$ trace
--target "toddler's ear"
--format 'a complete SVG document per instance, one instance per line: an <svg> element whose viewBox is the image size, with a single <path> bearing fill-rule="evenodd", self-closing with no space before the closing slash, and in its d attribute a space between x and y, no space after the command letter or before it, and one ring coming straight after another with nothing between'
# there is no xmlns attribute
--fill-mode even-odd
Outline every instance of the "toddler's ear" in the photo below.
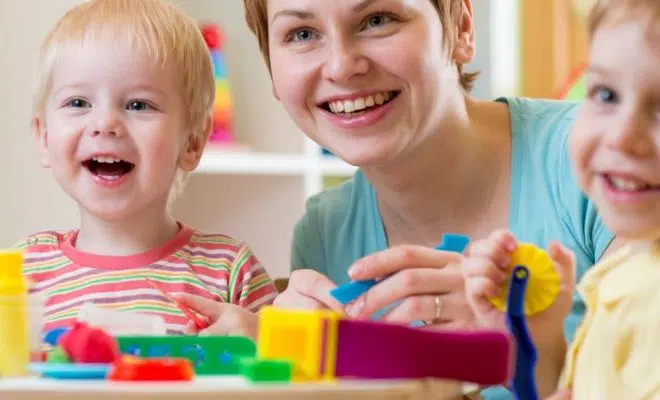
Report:
<svg viewBox="0 0 660 400"><path fill-rule="evenodd" d="M193 133L190 133L185 144L185 147L178 160L178 164L181 169L186 172L191 172L197 167L201 159L203 151L205 147L212 130L212 116L210 115L205 126L205 131L200 136Z"/></svg>
<svg viewBox="0 0 660 400"><path fill-rule="evenodd" d="M41 118L40 114L35 114L32 120L32 129L35 135L39 149L40 157L40 163L43 168L50 168L50 163L48 149L48 135L46 127Z"/></svg>

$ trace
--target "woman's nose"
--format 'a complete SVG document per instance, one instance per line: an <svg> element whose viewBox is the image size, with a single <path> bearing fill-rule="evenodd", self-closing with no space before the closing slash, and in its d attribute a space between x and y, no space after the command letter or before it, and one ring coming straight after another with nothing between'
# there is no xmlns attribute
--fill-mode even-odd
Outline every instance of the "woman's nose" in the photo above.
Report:
<svg viewBox="0 0 660 400"><path fill-rule="evenodd" d="M350 80L354 77L366 74L369 69L369 60L363 53L358 44L350 40L339 38L335 38L329 45L323 70L323 75L325 78L338 83L344 83Z"/></svg>

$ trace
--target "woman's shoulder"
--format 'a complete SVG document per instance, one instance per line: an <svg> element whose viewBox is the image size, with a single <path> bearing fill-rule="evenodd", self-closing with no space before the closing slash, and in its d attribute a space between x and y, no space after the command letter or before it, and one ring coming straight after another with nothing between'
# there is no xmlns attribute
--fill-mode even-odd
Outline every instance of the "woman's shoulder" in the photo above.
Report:
<svg viewBox="0 0 660 400"><path fill-rule="evenodd" d="M306 215L325 220L331 220L342 219L348 214L357 210L357 204L365 202L368 199L370 191L370 185L364 176L362 172L358 170L353 176L341 183L316 194L307 199L306 204Z"/></svg>
<svg viewBox="0 0 660 400"><path fill-rule="evenodd" d="M540 122L544 121L561 119L574 120L580 105L579 102L563 100L547 99L541 99L522 97L501 97L496 100L508 104L512 118L518 118Z"/></svg>

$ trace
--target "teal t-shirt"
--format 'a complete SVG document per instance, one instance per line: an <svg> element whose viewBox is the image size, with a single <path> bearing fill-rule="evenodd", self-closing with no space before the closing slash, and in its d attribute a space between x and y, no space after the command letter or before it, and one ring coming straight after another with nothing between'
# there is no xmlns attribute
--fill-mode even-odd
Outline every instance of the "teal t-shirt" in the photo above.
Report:
<svg viewBox="0 0 660 400"><path fill-rule="evenodd" d="M511 183L509 229L521 242L529 242L545 248L554 239L575 251L578 281L599 259L613 238L598 215L595 206L579 189L572 169L567 146L567 142L579 105L571 102L517 98L497 99L508 104L511 118L512 138ZM307 203L306 213L295 228L292 252L292 269L310 268L324 274L337 284L348 282L347 268L357 259L387 248L387 242L376 199L375 191L362 172L358 171L351 179L338 186L311 197ZM572 312L566 322L565 329L568 340L572 341L575 331L585 312L585 303L575 292ZM490 388L483 393L488 400L513 398L502 388Z"/></svg>

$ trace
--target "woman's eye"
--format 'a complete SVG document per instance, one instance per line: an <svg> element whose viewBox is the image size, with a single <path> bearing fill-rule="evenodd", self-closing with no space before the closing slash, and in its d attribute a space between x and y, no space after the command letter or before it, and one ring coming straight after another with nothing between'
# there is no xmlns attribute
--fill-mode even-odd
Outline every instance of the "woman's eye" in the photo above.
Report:
<svg viewBox="0 0 660 400"><path fill-rule="evenodd" d="M314 33L312 30L308 29L300 29L292 33L292 38L291 40L295 42L302 42L310 40L314 38Z"/></svg>
<svg viewBox="0 0 660 400"><path fill-rule="evenodd" d="M367 18L367 20L365 24L367 29L368 28L379 27L387 24L392 22L393 18L387 15L381 14L376 14Z"/></svg>
<svg viewBox="0 0 660 400"><path fill-rule="evenodd" d="M131 111L141 111L150 110L152 107L147 103L143 101L132 101L127 105L127 109Z"/></svg>
<svg viewBox="0 0 660 400"><path fill-rule="evenodd" d="M78 98L73 98L67 102L67 106L75 108L84 108L89 107L89 103L85 100Z"/></svg>

